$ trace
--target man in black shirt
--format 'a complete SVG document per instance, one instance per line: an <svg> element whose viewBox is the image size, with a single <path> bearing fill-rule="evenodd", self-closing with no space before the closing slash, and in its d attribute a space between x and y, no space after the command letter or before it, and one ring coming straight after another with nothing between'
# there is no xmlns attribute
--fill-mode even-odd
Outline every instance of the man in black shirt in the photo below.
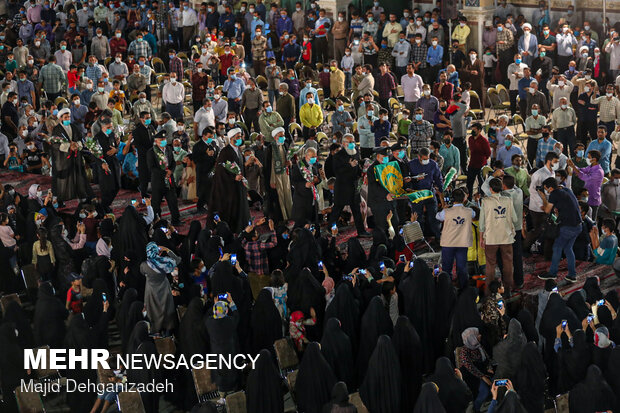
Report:
<svg viewBox="0 0 620 413"><path fill-rule="evenodd" d="M44 159L45 154L37 148L35 144L32 140L28 139L25 143L27 148L23 151L22 158L23 164L26 172L37 174L41 174L41 169L45 161L46 165L47 163Z"/></svg>
<svg viewBox="0 0 620 413"><path fill-rule="evenodd" d="M558 185L555 177L549 177L543 183L544 192L539 190L539 193L543 202L543 210L548 214L555 210L559 231L553 245L553 252L551 265L548 272L538 276L542 279L555 279L557 275L558 267L563 251L567 259L568 273L566 280L572 283L576 282L575 256L573 249L573 245L576 239L581 232L582 224L580 209L576 198L572 191Z"/></svg>

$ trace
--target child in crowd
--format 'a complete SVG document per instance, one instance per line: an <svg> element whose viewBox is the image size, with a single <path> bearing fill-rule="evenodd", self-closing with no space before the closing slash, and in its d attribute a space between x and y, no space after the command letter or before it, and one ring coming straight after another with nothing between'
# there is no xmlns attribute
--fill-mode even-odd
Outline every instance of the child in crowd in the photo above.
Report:
<svg viewBox="0 0 620 413"><path fill-rule="evenodd" d="M492 52L490 47L487 47L484 54L482 58L484 64L485 78L485 84L492 84L494 70L495 70L496 63L498 59Z"/></svg>
<svg viewBox="0 0 620 413"><path fill-rule="evenodd" d="M71 273L72 280L71 281L71 287L68 289L66 299L66 308L73 314L78 314L82 312L83 303L82 288L82 276L75 273Z"/></svg>

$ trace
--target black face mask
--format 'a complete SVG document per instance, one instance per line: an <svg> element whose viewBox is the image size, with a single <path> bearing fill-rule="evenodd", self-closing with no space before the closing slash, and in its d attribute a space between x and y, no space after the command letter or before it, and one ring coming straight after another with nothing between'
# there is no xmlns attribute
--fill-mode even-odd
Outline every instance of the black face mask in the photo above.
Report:
<svg viewBox="0 0 620 413"><path fill-rule="evenodd" d="M549 137L549 132L542 132L542 137L544 138Z"/></svg>

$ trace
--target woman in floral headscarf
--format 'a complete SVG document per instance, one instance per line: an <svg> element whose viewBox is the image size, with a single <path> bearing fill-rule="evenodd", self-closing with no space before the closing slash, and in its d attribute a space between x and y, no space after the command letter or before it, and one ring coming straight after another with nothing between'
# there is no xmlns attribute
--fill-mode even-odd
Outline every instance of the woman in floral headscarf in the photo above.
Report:
<svg viewBox="0 0 620 413"><path fill-rule="evenodd" d="M490 394L491 380L492 372L488 371L489 358L480 343L481 335L477 327L471 327L464 330L461 335L464 346L460 348L459 358L464 379L472 391L477 396L474 401L474 411L479 411L482 404Z"/></svg>
<svg viewBox="0 0 620 413"><path fill-rule="evenodd" d="M145 292L144 301L148 316L151 321L152 331L157 332L166 332L172 330L174 326L175 314L174 302L170 285L167 277L182 260L168 248L158 246L153 241L146 245L146 253L147 259L140 265L140 271L146 278Z"/></svg>

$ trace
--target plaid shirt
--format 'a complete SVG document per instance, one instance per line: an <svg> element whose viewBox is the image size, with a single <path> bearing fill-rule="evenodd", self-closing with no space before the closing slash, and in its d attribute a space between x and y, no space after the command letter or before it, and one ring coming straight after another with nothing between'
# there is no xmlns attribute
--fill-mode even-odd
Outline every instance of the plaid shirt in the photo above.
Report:
<svg viewBox="0 0 620 413"><path fill-rule="evenodd" d="M248 241L244 240L244 249L249 268L249 272L253 272L259 274L269 274L268 261L266 251L276 246L277 245L277 241L275 232L271 232L269 241L265 242L255 241Z"/></svg>
<svg viewBox="0 0 620 413"><path fill-rule="evenodd" d="M174 57L174 58L170 60L169 67L169 69L170 73L174 73L173 72L177 74L177 79L180 81L184 80L183 79L183 63L181 59L177 56Z"/></svg>
<svg viewBox="0 0 620 413"><path fill-rule="evenodd" d="M408 133L411 146L411 149L429 148L430 146L431 139L434 134L433 125L429 122L424 119L420 125L416 122L412 122L409 126Z"/></svg>
<svg viewBox="0 0 620 413"><path fill-rule="evenodd" d="M508 29L504 28L502 31L498 31L496 41L498 42L496 47L498 51L502 51L506 50L511 49L514 43L514 37L512 31ZM504 41L506 43L499 44L500 41Z"/></svg>
<svg viewBox="0 0 620 413"><path fill-rule="evenodd" d="M135 57L138 58L141 56L148 58L150 58L152 54L151 48L146 40L140 41L134 39L129 46L128 50L128 54L134 53Z"/></svg>
<svg viewBox="0 0 620 413"><path fill-rule="evenodd" d="M378 93L380 99L389 99L392 95L392 90L396 89L396 83L392 74L388 72L386 74L380 75L376 78L375 89Z"/></svg>
<svg viewBox="0 0 620 413"><path fill-rule="evenodd" d="M410 60L411 62L416 63L421 62L421 63L418 69L424 69L427 65L426 61L427 55L427 47L423 42L419 45L414 42L411 47L411 51Z"/></svg>
<svg viewBox="0 0 620 413"><path fill-rule="evenodd" d="M536 163L543 162L548 152L553 152L554 146L557 142L556 140L549 136L546 142L543 138L538 140L536 156Z"/></svg>
<svg viewBox="0 0 620 413"><path fill-rule="evenodd" d="M600 121L605 122L612 122L620 117L620 101L616 97L612 97L609 101L606 95L600 96L596 99L593 94L591 98L591 103L600 105L599 106Z"/></svg>
<svg viewBox="0 0 620 413"><path fill-rule="evenodd" d="M57 93L61 91L67 80L66 76L61 67L53 63L49 63L41 69L39 77L39 82L43 84L43 89L48 93Z"/></svg>

